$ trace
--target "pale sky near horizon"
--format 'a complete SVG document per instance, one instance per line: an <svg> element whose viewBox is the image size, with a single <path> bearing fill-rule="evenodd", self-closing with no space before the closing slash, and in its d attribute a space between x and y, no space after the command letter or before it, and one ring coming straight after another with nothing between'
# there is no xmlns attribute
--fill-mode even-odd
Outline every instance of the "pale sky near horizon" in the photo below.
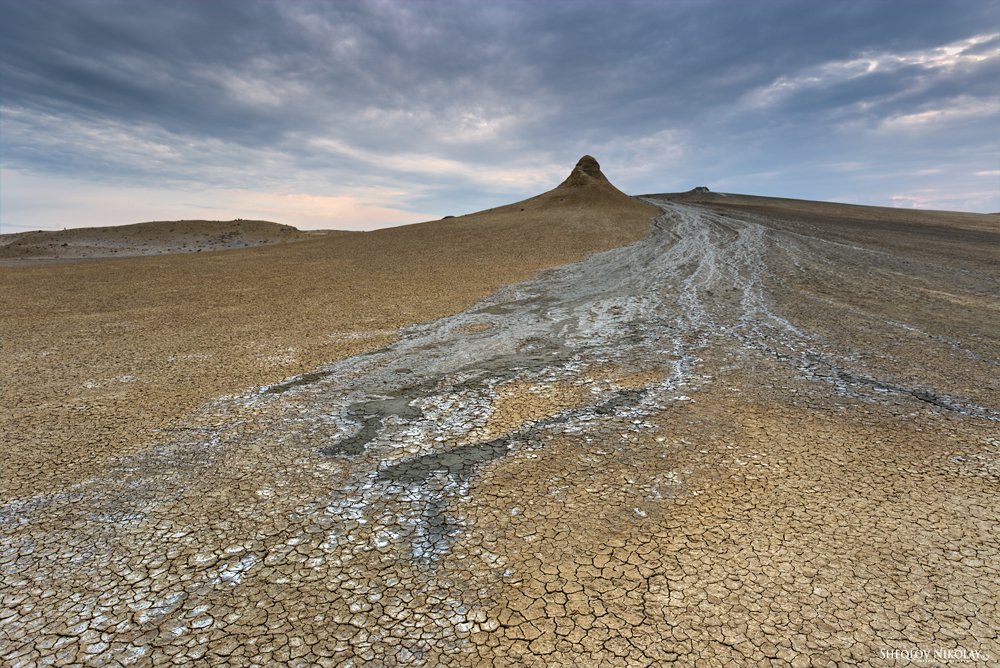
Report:
<svg viewBox="0 0 1000 668"><path fill-rule="evenodd" d="M372 229L470 212L522 199L558 185L582 154L593 154L615 185L632 194L685 190L701 184L720 191L893 206L1000 212L1000 0L682 0L654 2L546 2L190 0L0 0L0 233L173 219L261 218L304 228Z"/></svg>

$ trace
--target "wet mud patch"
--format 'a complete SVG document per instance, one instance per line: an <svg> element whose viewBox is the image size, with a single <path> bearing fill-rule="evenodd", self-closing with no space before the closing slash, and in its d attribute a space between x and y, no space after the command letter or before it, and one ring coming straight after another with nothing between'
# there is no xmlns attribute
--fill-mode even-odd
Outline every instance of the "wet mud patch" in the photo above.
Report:
<svg viewBox="0 0 1000 668"><path fill-rule="evenodd" d="M353 404L345 411L345 418L361 426L356 433L324 447L320 451L322 455L332 456L336 455L353 456L361 454L369 443L379 435L384 427L384 420L392 415L403 420L418 419L424 415L420 409L411 405L416 393L397 397L364 401Z"/></svg>
<svg viewBox="0 0 1000 668"><path fill-rule="evenodd" d="M378 472L378 480L405 486L425 484L435 474L444 474L460 485L467 483L473 476L478 468L507 454L510 448L511 437L503 437L487 442L460 446L438 453L425 455L411 460L406 460L382 469Z"/></svg>
<svg viewBox="0 0 1000 668"><path fill-rule="evenodd" d="M290 380L272 385L266 388L263 392L270 395L279 395L299 387L311 385L327 377L330 372L322 371L316 371L297 376Z"/></svg>

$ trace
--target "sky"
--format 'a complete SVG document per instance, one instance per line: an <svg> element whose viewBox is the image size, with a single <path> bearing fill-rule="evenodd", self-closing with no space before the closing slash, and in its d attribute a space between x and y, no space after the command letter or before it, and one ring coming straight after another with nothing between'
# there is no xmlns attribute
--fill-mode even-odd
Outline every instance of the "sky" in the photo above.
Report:
<svg viewBox="0 0 1000 668"><path fill-rule="evenodd" d="M91 0L0 0L0 233L174 219L267 219L303 228L373 229L471 212L530 197L559 184L582 154L594 155L611 181L630 194L679 191L702 185L720 191L892 206L1000 212L1000 0L823 0L527 1Z"/></svg>

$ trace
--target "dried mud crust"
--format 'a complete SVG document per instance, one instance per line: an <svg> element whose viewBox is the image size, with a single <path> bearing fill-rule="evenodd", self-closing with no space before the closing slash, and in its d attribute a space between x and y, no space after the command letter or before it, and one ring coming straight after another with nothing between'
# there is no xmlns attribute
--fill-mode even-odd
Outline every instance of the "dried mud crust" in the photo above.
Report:
<svg viewBox="0 0 1000 668"><path fill-rule="evenodd" d="M55 663L386 665L892 665L883 652L912 649L962 649L997 656L1000 425L990 384L998 349L976 320L956 312L955 336L918 354L889 346L878 356L857 349L924 322L882 318L873 297L844 292L826 317L795 305L794 294L813 290L800 268L827 267L843 250L820 239L802 240L746 216L667 203L651 237L511 287L459 314L408 329L397 343L206 406L171 441L121 461L112 471L55 493L15 499L0 509L3 582L0 658L12 665ZM828 322L850 316L855 327Z"/></svg>

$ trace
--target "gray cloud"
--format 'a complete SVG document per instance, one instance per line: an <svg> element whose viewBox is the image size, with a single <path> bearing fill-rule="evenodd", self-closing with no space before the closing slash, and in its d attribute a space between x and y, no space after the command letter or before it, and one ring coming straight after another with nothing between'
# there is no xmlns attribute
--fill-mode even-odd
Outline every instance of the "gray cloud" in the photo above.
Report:
<svg viewBox="0 0 1000 668"><path fill-rule="evenodd" d="M996 27L1000 4L996 1L684 2L320 2L61 0L0 0L0 74L2 78L3 166L38 181L53 177L101 187L160 188L182 200L185 191L215 188L318 198L353 197L356 215L383 205L413 216L441 214L494 205L554 185L581 152L596 152L615 181L635 193L701 184L774 194L892 204L906 188L967 189L972 207L1000 210L1000 196L969 182L964 175L996 169L983 149L994 149L1000 62ZM4 189L5 218L31 219L30 207L17 205L18 192ZM854 172L828 168L849 163L863 166ZM364 223L332 218L328 225Z"/></svg>

